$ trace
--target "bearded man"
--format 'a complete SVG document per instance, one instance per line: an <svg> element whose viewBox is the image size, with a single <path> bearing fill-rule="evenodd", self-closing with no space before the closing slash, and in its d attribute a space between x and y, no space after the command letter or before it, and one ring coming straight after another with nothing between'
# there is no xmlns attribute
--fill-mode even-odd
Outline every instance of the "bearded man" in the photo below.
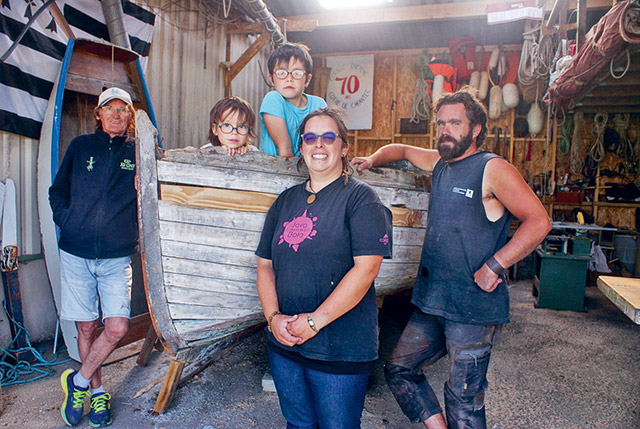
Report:
<svg viewBox="0 0 640 429"><path fill-rule="evenodd" d="M368 157L354 158L352 162L359 171L375 166L406 159L418 168L433 172L427 229L419 268L410 301L417 307L385 366L385 375L388 384L405 415L413 422L423 422L427 428L486 428L484 393L488 386L486 375L492 348L502 325L509 322L509 299L503 271L532 252L551 229L550 221L543 206L516 169L504 159L489 152L480 150L487 133L487 114L485 106L470 92L462 90L452 94L444 94L435 104L437 135L437 150L397 144L387 145ZM438 400L421 369L449 354L449 377L444 387L446 422ZM505 244L512 216L521 222L509 243Z"/></svg>

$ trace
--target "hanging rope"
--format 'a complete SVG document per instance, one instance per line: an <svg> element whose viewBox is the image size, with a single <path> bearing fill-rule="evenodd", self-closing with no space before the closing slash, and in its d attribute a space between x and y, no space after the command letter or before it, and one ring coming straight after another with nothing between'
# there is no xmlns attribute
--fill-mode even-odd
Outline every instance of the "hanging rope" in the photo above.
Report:
<svg viewBox="0 0 640 429"><path fill-rule="evenodd" d="M532 21L526 21L523 36L523 44L518 71L518 81L527 102L531 97L533 92L538 90L541 85L545 90L549 75L550 66L554 56L553 42L551 38L542 36L539 40L540 30L540 26L536 26Z"/></svg>
<svg viewBox="0 0 640 429"><path fill-rule="evenodd" d="M620 139L619 150L615 152L617 156L627 161L631 162L633 159L633 147L631 143L628 138L628 129L630 118L630 114L616 114L613 119L614 129L618 134Z"/></svg>
<svg viewBox="0 0 640 429"><path fill-rule="evenodd" d="M564 121L562 125L562 134L558 142L558 154L563 157L569 155L571 147L571 143L570 132L573 125L573 119L569 119L568 121Z"/></svg>
<svg viewBox="0 0 640 429"><path fill-rule="evenodd" d="M62 364L72 360L69 358L58 362L59 355L67 350L61 350L56 353L52 360L48 361L43 358L42 354L31 345L28 333L24 327L10 316L6 307L6 301L3 301L3 307L10 323L16 327L16 335L6 349L0 348L2 355L0 359L0 373L1 385L5 386L17 384L22 384L49 376L54 375L51 366ZM34 357L36 361L35 363L23 360L19 360L13 364L11 362L16 360L15 356L28 350ZM24 335L27 346L16 349L12 348L20 335ZM29 374L40 374L28 379L20 379Z"/></svg>
<svg viewBox="0 0 640 429"><path fill-rule="evenodd" d="M604 160L605 155L604 140L604 133L608 119L608 113L602 111L597 113L594 117L593 134L595 135L595 139L590 149L589 150L589 154L594 161L598 163Z"/></svg>
<svg viewBox="0 0 640 429"><path fill-rule="evenodd" d="M583 169L583 160L581 157L581 143L580 134L584 121L584 113L581 111L577 111L574 115L573 119L574 125L570 151L569 164L570 172L575 175L581 174Z"/></svg>
<svg viewBox="0 0 640 429"><path fill-rule="evenodd" d="M431 104L428 85L424 79L418 78L415 85L414 94L412 105L410 122L418 123L420 121L428 121L430 117Z"/></svg>

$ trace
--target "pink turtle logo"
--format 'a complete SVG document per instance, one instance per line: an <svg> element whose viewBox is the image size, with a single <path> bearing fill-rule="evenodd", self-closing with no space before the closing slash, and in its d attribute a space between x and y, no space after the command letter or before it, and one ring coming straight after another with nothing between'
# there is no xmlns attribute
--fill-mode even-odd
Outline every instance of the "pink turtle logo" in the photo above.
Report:
<svg viewBox="0 0 640 429"><path fill-rule="evenodd" d="M307 215L307 209L301 216L293 218L291 221L283 222L284 230L278 243L281 244L286 241L296 253L300 244L306 239L310 240L317 234L317 230L313 229L317 220L317 216L312 218Z"/></svg>

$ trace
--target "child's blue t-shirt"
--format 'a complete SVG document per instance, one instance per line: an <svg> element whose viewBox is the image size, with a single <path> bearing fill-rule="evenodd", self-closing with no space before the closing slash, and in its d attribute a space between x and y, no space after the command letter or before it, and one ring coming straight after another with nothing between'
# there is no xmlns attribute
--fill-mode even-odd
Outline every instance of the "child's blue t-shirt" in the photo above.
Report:
<svg viewBox="0 0 640 429"><path fill-rule="evenodd" d="M307 103L305 107L301 109L295 106L287 100L277 91L271 91L265 95L260 108L260 122L261 126L260 151L274 156L278 156L278 149L266 128L263 117L264 113L285 119L291 143L294 156L300 156L299 145L300 139L299 132L299 127L305 117L310 113L316 110L327 106L326 102L321 98L313 95L304 94L307 98Z"/></svg>

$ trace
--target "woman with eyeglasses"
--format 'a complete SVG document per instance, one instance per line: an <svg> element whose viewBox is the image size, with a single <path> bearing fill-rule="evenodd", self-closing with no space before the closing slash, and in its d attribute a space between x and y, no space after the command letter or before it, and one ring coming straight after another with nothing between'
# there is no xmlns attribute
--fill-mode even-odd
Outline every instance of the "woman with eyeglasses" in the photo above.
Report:
<svg viewBox="0 0 640 429"><path fill-rule="evenodd" d="M257 251L257 290L267 322L269 361L282 412L289 428L359 428L367 385L373 362L377 357L377 312L374 282L384 257L391 257L392 215L368 185L349 176L347 129L337 108L330 107L314 111L304 119L300 128L301 135L299 169L305 164L310 177L304 182L285 190L277 199L268 212Z"/></svg>
<svg viewBox="0 0 640 429"><path fill-rule="evenodd" d="M273 156L295 157L300 156L298 128L303 119L310 113L320 108L326 107L326 103L322 98L304 93L312 78L313 61L305 44L287 43L282 45L271 54L268 61L269 79L275 89L265 95L259 111L261 125L260 150Z"/></svg>
<svg viewBox="0 0 640 429"><path fill-rule="evenodd" d="M249 151L257 150L257 148L249 143L256 137L252 129L255 123L255 114L251 105L245 100L239 97L230 96L219 100L210 111L210 120L208 142L202 149L212 146L222 146L229 156L241 155Z"/></svg>

